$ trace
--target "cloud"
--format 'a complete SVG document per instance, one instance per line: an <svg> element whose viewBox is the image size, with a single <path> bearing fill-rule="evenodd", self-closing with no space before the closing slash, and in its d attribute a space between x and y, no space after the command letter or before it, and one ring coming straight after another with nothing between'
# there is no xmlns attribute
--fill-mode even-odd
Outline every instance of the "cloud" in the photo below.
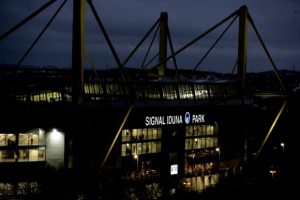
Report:
<svg viewBox="0 0 300 200"><path fill-rule="evenodd" d="M99 1L93 1L96 9L107 31L120 58L124 60L148 30L159 17L161 12L166 11L169 17L169 26L175 51L223 19L243 5L247 5L250 13L265 43L275 59L279 64L299 66L300 20L300 2L296 0L278 1L271 0L259 1L244 0L240 1L230 0L225 1L213 0L187 0L183 1L179 0L103 0ZM70 66L72 38L72 1L68 1L66 5L34 49L26 61L27 64L47 65L51 63L58 66ZM0 43L0 62L10 63L16 61L29 46L33 40L45 25L62 1L58 0L55 4L17 31ZM88 5L86 5L86 45L95 62L99 68L114 67L115 62L92 13ZM17 0L0 1L0 34L44 4L47 1L33 0L21 1ZM231 65L236 60L237 48L238 20L235 23L209 56L207 62L202 63L211 68L220 69L219 65ZM224 25L201 40L178 56L178 61L183 68L192 68L199 59L199 54L204 53L209 48L224 29ZM249 27L249 60L249 64L260 65L265 58L257 39L251 27ZM150 41L150 37L133 58L130 64L138 66L146 51ZM157 51L157 43L153 51Z"/></svg>

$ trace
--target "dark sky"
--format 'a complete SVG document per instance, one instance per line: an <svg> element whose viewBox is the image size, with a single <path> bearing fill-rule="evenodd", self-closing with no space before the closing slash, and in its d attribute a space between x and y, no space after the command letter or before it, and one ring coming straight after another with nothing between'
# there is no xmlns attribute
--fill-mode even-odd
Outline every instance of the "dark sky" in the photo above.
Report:
<svg viewBox="0 0 300 200"><path fill-rule="evenodd" d="M246 5L275 63L279 69L293 69L300 70L300 0L294 0L175 0L93 0L94 4L98 12L114 46L122 62L158 18L163 11L168 12L170 30L175 51L204 32L242 6ZM71 67L72 15L72 0L68 0L66 4L26 59L22 63L26 65ZM17 63L63 1L58 0L53 5L5 39L0 42L0 64L8 64ZM221 72L231 72L237 58L237 44L238 22L237 20L201 65L198 70L205 70ZM88 5L86 5L86 48L94 65L98 68L115 68L116 64ZM0 35L45 3L48 0L0 0ZM194 67L227 26L228 22L177 56L178 68L190 69ZM257 39L251 26L249 26L248 43L248 60L247 65L248 71L257 71L272 70L271 66ZM139 67L147 50L153 35L152 33L126 67ZM157 51L157 39L156 37L155 44L151 50L149 60ZM85 65L86 70L92 67L86 58ZM154 66L155 62L148 67Z"/></svg>

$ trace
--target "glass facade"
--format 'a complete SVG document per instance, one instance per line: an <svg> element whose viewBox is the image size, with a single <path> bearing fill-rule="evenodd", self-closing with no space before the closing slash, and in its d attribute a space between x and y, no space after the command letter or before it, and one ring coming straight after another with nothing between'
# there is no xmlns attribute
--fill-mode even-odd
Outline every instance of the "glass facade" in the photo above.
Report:
<svg viewBox="0 0 300 200"><path fill-rule="evenodd" d="M86 101L116 100L120 100L136 98L138 100L202 100L214 98L224 98L236 95L236 84L233 82L226 82L218 83L209 81L197 82L192 81L184 82L153 80L144 81L137 80L130 83L121 81L121 80L112 78L100 79L101 78L94 79L90 74L85 78L83 88ZM58 71L50 73L45 76L44 71L35 71L31 73L31 71L22 70L14 73L32 74L32 77L28 77L25 82L12 78L11 82L5 82L5 85L11 89L7 95L10 99L9 100L25 102L72 102L72 89L68 73Z"/></svg>
<svg viewBox="0 0 300 200"><path fill-rule="evenodd" d="M146 154L150 154L157 153L161 152L161 136L162 132L161 128L146 128L144 129L128 129L122 130L122 139L121 156L128 156Z"/></svg>
<svg viewBox="0 0 300 200"><path fill-rule="evenodd" d="M218 146L218 140L216 131L217 131L215 126L213 125L202 125L200 126L187 126L185 131L186 135L185 144L185 150L203 149L206 148L214 148Z"/></svg>
<svg viewBox="0 0 300 200"><path fill-rule="evenodd" d="M38 161L46 162L50 166L56 168L62 167L64 165L65 139L64 133L56 129L52 129L46 132L45 133L45 129L37 128L31 130L27 132L11 133L0 133L0 164L3 163L40 162Z"/></svg>
<svg viewBox="0 0 300 200"><path fill-rule="evenodd" d="M65 140L64 133L56 129L45 130L40 128L36 128L28 131L13 132L0 132L0 164L1 168L0 183L0 199L45 199L44 193L50 188L54 186L49 185L49 178L54 180L51 176L55 176L55 180L63 180L58 178L57 174L54 175L53 169L57 169L64 166L64 153L65 155L64 146Z"/></svg>
<svg viewBox="0 0 300 200"><path fill-rule="evenodd" d="M184 177L184 186L187 190L200 191L204 190L208 186L214 185L219 181L218 166L219 166L218 153L216 150L219 146L218 141L218 128L217 123L213 123L209 124L202 124L180 127L174 132L179 133L175 138L173 133L170 139L162 140L162 134L173 132L173 128L155 128L133 129L126 129L122 130L121 147L122 166L123 178L128 179L136 179L152 177L151 172L156 176L160 175L161 167L158 163L162 163L162 155L169 155L170 163L178 165L183 167L183 171L179 172L180 175ZM175 147L171 146L164 149L164 151L170 151L168 152L162 152L162 145L183 144ZM178 154L183 151L184 156L182 160L178 160ZM180 133L184 133L184 142L179 141L182 137ZM163 141L167 142L169 144L165 144Z"/></svg>
<svg viewBox="0 0 300 200"><path fill-rule="evenodd" d="M146 178L157 176L160 174L159 166L159 156L158 156L161 152L161 144L162 128L145 128L143 129L126 129L122 130L122 136L121 149L123 178L127 179Z"/></svg>
<svg viewBox="0 0 300 200"><path fill-rule="evenodd" d="M185 126L185 153L184 170L185 178L183 183L185 188L190 191L201 191L210 186L215 185L218 181L219 173L218 175L219 158L218 160L219 153L216 149L218 148L218 128L216 123L212 124L206 124L194 126Z"/></svg>
<svg viewBox="0 0 300 200"><path fill-rule="evenodd" d="M36 129L31 131L22 133L0 133L0 162L26 162L45 161L46 152L45 135L44 131L41 129Z"/></svg>
<svg viewBox="0 0 300 200"><path fill-rule="evenodd" d="M45 91L31 95L31 101L34 102L51 102L60 101L62 100L62 96L59 92L53 91Z"/></svg>
<svg viewBox="0 0 300 200"><path fill-rule="evenodd" d="M165 84L163 88L162 89L163 99L170 100L174 100L178 99L177 90L177 89L176 85L172 84Z"/></svg>
<svg viewBox="0 0 300 200"><path fill-rule="evenodd" d="M192 100L194 97L193 88L192 90L192 85L190 84L180 84L178 85L179 95L180 99L184 100L188 99Z"/></svg>

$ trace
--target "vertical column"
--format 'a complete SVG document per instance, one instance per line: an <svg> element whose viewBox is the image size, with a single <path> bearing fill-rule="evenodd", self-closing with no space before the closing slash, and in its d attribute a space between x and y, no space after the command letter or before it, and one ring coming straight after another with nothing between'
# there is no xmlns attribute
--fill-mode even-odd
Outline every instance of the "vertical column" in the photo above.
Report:
<svg viewBox="0 0 300 200"><path fill-rule="evenodd" d="M84 46L84 42L85 42L84 38L85 34L84 35L85 29L85 0L73 0L73 27L72 50L72 96L73 94L72 100L74 104L82 104L83 102L84 87L83 86L83 79L84 75L83 70L83 64Z"/></svg>
<svg viewBox="0 0 300 200"><path fill-rule="evenodd" d="M84 85L83 84L84 80L84 76L83 61L84 52L85 12L85 6L86 0L73 0L73 12L72 55L72 95L73 111L71 116L70 116L72 123L71 135L68 137L72 142L72 149L73 157L72 155L73 162L72 171L71 189L72 199L78 199L82 195L86 195L90 185L87 180L88 176L87 171L88 163L86 157L87 153L87 146L86 141L88 136L85 134L86 130L86 118L85 120L86 113L83 106Z"/></svg>
<svg viewBox="0 0 300 200"><path fill-rule="evenodd" d="M248 10L246 6L242 6L239 11L239 28L238 49L238 60L237 71L239 87L239 92L241 96L241 122L242 122L241 126L241 130L243 134L243 155L242 161L243 159L244 164L247 163L248 159L247 155L248 149L248 137L247 130L245 122L246 119L244 115L244 101L245 81L246 70L247 54L247 36L248 28L247 24L248 16Z"/></svg>
<svg viewBox="0 0 300 200"><path fill-rule="evenodd" d="M240 85L242 90L244 89L245 77L246 70L247 52L247 28L248 30L247 23L247 19L248 11L246 6L242 6L240 9L239 14L239 30L238 49L238 66L237 70L238 76L238 81L239 81L241 85Z"/></svg>
<svg viewBox="0 0 300 200"><path fill-rule="evenodd" d="M167 56L167 31L168 19L168 15L166 12L162 12L160 16L160 34L159 51L159 63L162 62L159 66L158 71L158 75L160 76L164 76L165 74L166 64L167 62L163 60L165 60Z"/></svg>

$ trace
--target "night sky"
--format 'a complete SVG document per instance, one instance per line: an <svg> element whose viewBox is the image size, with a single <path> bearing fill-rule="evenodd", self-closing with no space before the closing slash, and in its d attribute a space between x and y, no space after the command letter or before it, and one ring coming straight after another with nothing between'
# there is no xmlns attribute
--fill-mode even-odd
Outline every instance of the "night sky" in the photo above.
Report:
<svg viewBox="0 0 300 200"><path fill-rule="evenodd" d="M163 11L168 12L170 31L175 51L244 5L248 7L249 12L275 63L279 69L300 70L300 0L294 0L200 0L93 0L94 4L100 17L121 60L123 62L137 44L158 18ZM65 5L23 63L23 65L46 66L55 66L59 68L71 68L72 20L72 0L68 0ZM58 0L54 4L8 37L0 42L0 64L16 64L53 15L63 1ZM222 72L231 72L236 61L237 53L238 19L229 30L201 65L198 70L204 70ZM93 63L99 69L109 69L117 66L92 13L87 3L86 8L86 48ZM0 35L47 2L47 0L0 0ZM224 30L231 20L214 31L177 56L178 65L179 69L192 69ZM248 71L259 71L272 70L271 64L258 41L251 26L249 26L248 43L248 60L247 65ZM152 33L131 60L125 67L140 67L154 33ZM153 57L158 50L158 37L156 37L154 45L150 53L149 59ZM85 58L85 70L92 67ZM152 63L149 68L156 64Z"/></svg>

